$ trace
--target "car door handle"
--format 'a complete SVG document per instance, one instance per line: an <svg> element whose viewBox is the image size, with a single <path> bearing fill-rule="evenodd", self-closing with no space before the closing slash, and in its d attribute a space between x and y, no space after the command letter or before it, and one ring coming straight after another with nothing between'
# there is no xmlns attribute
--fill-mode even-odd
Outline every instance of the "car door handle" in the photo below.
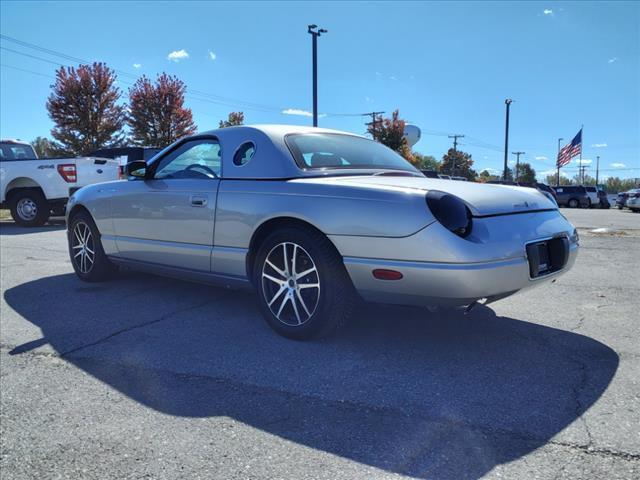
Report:
<svg viewBox="0 0 640 480"><path fill-rule="evenodd" d="M202 207L206 206L207 202L207 197L205 196L194 195L192 196L191 197L191 205L195 207Z"/></svg>

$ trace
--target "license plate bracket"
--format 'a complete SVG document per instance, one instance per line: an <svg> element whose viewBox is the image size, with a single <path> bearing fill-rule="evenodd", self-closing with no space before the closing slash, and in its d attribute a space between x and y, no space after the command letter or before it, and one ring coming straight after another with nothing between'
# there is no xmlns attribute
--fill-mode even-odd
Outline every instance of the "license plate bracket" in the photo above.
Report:
<svg viewBox="0 0 640 480"><path fill-rule="evenodd" d="M567 263L569 256L569 240L565 237L558 237L556 238L534 242L526 245L526 252L529 264L530 274L530 278L538 278L553 273L562 269Z"/></svg>

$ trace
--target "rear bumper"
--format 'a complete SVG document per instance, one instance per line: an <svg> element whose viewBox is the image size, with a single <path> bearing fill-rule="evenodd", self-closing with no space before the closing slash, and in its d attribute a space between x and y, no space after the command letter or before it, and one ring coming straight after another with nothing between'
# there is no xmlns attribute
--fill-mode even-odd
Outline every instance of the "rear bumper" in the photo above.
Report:
<svg viewBox="0 0 640 480"><path fill-rule="evenodd" d="M410 305L443 305L458 306L467 305L479 299L493 300L506 297L519 291L541 285L568 271L573 265L577 256L578 244L569 245L569 257L565 266L560 270L535 279L529 278L529 264L525 256L503 260L478 263L450 263L416 262L348 257L344 257L344 263L356 289L366 301ZM371 272L375 269L389 269L399 271L404 275L402 279L393 281L376 279Z"/></svg>

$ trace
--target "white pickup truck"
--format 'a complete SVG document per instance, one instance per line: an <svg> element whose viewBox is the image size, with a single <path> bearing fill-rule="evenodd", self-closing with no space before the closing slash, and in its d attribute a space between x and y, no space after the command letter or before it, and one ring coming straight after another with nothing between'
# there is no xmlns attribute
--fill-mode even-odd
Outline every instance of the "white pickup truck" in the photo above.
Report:
<svg viewBox="0 0 640 480"><path fill-rule="evenodd" d="M86 185L120 179L120 172L118 160L90 157L39 159L31 144L14 140L0 140L0 208L9 208L16 223L22 226L41 226L53 215L63 215L68 198L77 190Z"/></svg>

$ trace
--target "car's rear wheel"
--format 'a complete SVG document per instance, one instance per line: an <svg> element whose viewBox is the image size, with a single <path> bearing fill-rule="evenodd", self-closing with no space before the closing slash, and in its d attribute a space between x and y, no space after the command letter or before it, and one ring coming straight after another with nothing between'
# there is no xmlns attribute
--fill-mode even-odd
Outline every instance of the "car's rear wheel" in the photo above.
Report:
<svg viewBox="0 0 640 480"><path fill-rule="evenodd" d="M87 282L97 282L107 280L118 268L110 262L104 252L101 242L99 232L93 220L87 212L79 212L70 219L68 230L68 243L70 258L75 272L80 279Z"/></svg>
<svg viewBox="0 0 640 480"><path fill-rule="evenodd" d="M26 227L32 227L41 226L45 224L49 218L49 206L46 199L40 190L36 189L23 189L11 195L10 206L11 216L18 225Z"/></svg>
<svg viewBox="0 0 640 480"><path fill-rule="evenodd" d="M579 204L578 200L573 198L569 200L568 204L570 208L578 208Z"/></svg>
<svg viewBox="0 0 640 480"><path fill-rule="evenodd" d="M254 283L263 315L271 327L277 332L285 337L302 340L325 336L333 332L349 317L354 305L354 289L340 256L328 239L319 232L305 228L283 228L269 235L261 245L257 254L254 269Z"/></svg>

